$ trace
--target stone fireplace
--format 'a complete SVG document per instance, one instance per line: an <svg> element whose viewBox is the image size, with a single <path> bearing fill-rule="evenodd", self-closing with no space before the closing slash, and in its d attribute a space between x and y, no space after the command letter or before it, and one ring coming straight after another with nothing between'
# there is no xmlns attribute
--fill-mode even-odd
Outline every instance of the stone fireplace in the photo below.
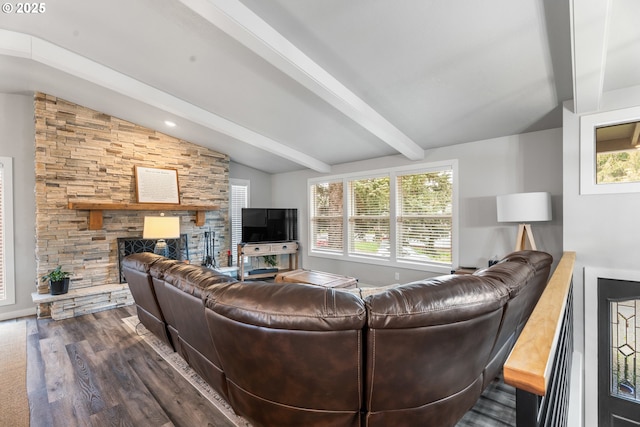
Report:
<svg viewBox="0 0 640 427"><path fill-rule="evenodd" d="M134 166L177 169L178 173L180 204L185 206L185 210L173 210L167 214L180 217L180 227L184 240L183 258L193 263L202 263L205 249L204 231L214 231L217 265L226 266L226 251L229 247L228 194L229 156L46 94L36 93L34 98L35 108L36 234L36 257L38 278L58 265L73 273L70 289L75 290L120 283L118 238L141 238L144 216L161 213L153 210L104 210L102 229L92 230L89 226L89 211L69 208L69 202L110 203L128 204L136 202ZM217 210L206 211L203 226L196 225L196 212L188 209L187 205L215 205ZM37 282L38 294L47 294L47 283Z"/></svg>

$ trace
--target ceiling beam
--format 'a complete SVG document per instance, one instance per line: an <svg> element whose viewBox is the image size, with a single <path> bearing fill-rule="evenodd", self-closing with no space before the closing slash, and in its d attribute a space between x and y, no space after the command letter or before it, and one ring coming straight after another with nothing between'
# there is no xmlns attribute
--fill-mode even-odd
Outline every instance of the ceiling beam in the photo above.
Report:
<svg viewBox="0 0 640 427"><path fill-rule="evenodd" d="M412 160L421 160L424 156L424 150L366 103L248 8L236 0L179 0L186 6L283 72L337 109L400 153Z"/></svg>
<svg viewBox="0 0 640 427"><path fill-rule="evenodd" d="M576 114L591 113L599 110L603 89L606 60L607 38L607 30L611 0L571 0L571 36L572 50L574 111Z"/></svg>
<svg viewBox="0 0 640 427"><path fill-rule="evenodd" d="M180 117L236 139L240 141L321 173L331 172L331 166L317 159L254 131L155 88L54 44L26 34L0 29L0 55L26 58L72 75Z"/></svg>

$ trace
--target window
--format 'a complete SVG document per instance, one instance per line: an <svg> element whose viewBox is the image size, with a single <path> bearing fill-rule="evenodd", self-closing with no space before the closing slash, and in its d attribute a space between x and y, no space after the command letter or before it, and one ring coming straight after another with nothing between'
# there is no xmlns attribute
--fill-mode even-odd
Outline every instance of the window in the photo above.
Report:
<svg viewBox="0 0 640 427"><path fill-rule="evenodd" d="M348 201L349 209L349 232L348 241L350 254L359 255L364 255L389 258L390 212L390 195L389 176L349 180L349 197Z"/></svg>
<svg viewBox="0 0 640 427"><path fill-rule="evenodd" d="M451 247L452 221L452 185L453 177L452 170L442 170L438 171L414 174L399 175L396 179L397 211L396 217L397 225L397 235L396 256L398 260L442 263L452 266Z"/></svg>
<svg viewBox="0 0 640 427"><path fill-rule="evenodd" d="M346 259L356 262L386 264L427 270L448 272L456 261L455 238L456 210L455 171L457 167L456 160L438 163L338 177L329 177L309 180L310 222L310 255Z"/></svg>
<svg viewBox="0 0 640 427"><path fill-rule="evenodd" d="M342 253L343 247L343 181L338 182L322 182L311 186L311 212L312 212L310 228L311 232L311 248L318 249L328 252Z"/></svg>
<svg viewBox="0 0 640 427"><path fill-rule="evenodd" d="M0 266L0 305L7 305L15 303L15 290L13 240L13 207L12 158L0 157L0 257L1 261Z"/></svg>
<svg viewBox="0 0 640 427"><path fill-rule="evenodd" d="M231 241L232 261L235 265L237 258L237 247L242 238L242 208L247 208L249 204L249 180L230 179L230 195Z"/></svg>

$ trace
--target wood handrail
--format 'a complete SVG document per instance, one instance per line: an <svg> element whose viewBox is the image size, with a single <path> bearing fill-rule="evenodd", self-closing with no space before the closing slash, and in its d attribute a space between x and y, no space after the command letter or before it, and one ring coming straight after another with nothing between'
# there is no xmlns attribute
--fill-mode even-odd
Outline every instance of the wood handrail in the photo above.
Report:
<svg viewBox="0 0 640 427"><path fill-rule="evenodd" d="M504 382L522 390L541 396L546 395L547 389L557 345L561 323L567 302L568 294L571 286L575 259L575 252L565 252L532 313L503 368Z"/></svg>

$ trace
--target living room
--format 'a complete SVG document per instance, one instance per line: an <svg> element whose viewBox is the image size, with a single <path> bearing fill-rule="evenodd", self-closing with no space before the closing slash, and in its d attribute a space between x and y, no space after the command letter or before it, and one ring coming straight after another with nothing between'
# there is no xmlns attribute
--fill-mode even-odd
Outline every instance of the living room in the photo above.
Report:
<svg viewBox="0 0 640 427"><path fill-rule="evenodd" d="M596 287L584 273L586 268L601 268L622 272L623 278L636 271L638 251L631 231L640 203L638 192L589 193L585 190L582 160L584 123L604 124L639 118L640 91L631 78L623 83L591 84L582 69L596 67L602 76L617 56L601 53L617 46L606 46L604 32L584 50L579 43L611 19L618 19L608 28L622 28L621 15L635 16L621 11L623 2L616 2L613 12L580 9L580 2L572 2L574 8L602 25L591 25L587 30L574 21L574 46L570 46L568 2L552 5L546 2L534 6L547 11L538 13L547 17L556 8L567 7L559 15L567 19L553 29L561 34L548 49L565 48L564 56L551 52L552 60L547 64L556 74L544 76L570 92L555 93L546 113L551 117L546 128L530 130L533 124L500 134L485 135L479 132L456 143L426 146L422 160L413 160L377 141L369 146L358 125L345 123L345 118L331 118L358 141L352 148L343 142L345 157L338 156L340 149L318 148L320 136L311 138L304 148L331 165L331 172L322 172L285 159L285 170L271 170L282 162L273 151L239 144L224 134L217 143L228 148L213 150L230 156L227 179L249 180L251 207L290 207L299 209L301 260L302 267L358 277L365 284L378 285L415 280L440 273L408 268L390 267L315 256L309 252L308 180L324 176L334 176L457 159L458 165L458 194L455 267L464 266L484 267L491 258L504 256L513 249L517 227L496 221L496 195L516 192L545 191L552 194L553 216L552 221L533 225L538 247L559 259L563 251L575 251L578 255L574 277L575 297L575 348L584 357L587 371L596 338L588 321L597 315L589 294ZM32 295L39 283L34 228L44 226L38 223L35 164L34 92L45 93L126 121L132 111L146 103L135 95L117 93L104 102L106 89L98 87L95 74L73 88L69 80L59 77L64 71L49 64L44 65L52 77L41 79L37 56L18 55L9 33L2 33L3 84L0 88L0 127L1 155L13 158L14 190L15 304L0 306L0 318L5 319L35 314ZM174 115L154 106L143 113L138 124L169 134L176 131L148 124ZM36 20L16 22L15 17L4 14L2 28L25 35L33 32L22 27L36 25ZM195 143L207 139L202 122L197 124L180 139ZM593 408L593 385L587 379L585 392L585 421ZM559 57L563 57L566 65L573 58L575 70L568 77L557 69ZM229 113L241 111L243 102L220 98L219 104L231 103ZM272 120L267 102L262 101L264 118L255 122ZM526 98L526 94L512 97L512 110ZM446 121L448 127L474 127L461 120L454 123ZM319 101L312 101L313 109L324 112L327 107ZM41 18L52 18L57 13L52 6ZM457 111L464 117L473 113L460 106ZM596 106L581 103L595 98L599 100ZM89 32L89 28L77 26L79 35ZM436 109L420 114L425 117L435 115ZM228 249L229 242L223 239L221 251ZM627 63L621 66L626 70L638 69ZM279 82L274 70L266 75ZM197 54L190 62L205 61ZM447 101L461 100L453 93ZM189 174L178 171L181 180ZM637 49L637 41L628 48ZM260 168L260 162L271 165ZM300 89L288 89L295 94ZM602 61L603 56L614 59ZM291 139L304 139L297 135Z"/></svg>

